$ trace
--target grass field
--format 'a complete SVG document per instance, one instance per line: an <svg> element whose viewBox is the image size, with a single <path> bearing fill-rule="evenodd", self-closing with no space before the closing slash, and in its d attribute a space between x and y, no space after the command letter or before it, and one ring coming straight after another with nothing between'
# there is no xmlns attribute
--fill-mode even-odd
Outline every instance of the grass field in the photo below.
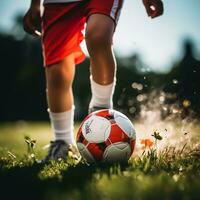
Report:
<svg viewBox="0 0 200 200"><path fill-rule="evenodd" d="M174 122L168 121L158 121L154 124L146 119L145 124L141 122L136 122L135 125L137 133L137 147L132 157L127 165L117 165L107 166L103 165L95 166L89 166L83 163L76 164L72 158L66 161L54 162L48 165L40 165L36 164L35 159L40 159L46 152L43 147L51 140L50 128L48 123L27 123L22 121L14 123L5 123L0 125L0 199L36 199L52 200L81 199L112 199L121 200L125 199L144 200L157 200L155 199L176 200L181 199L185 200L200 199L200 140L199 142L200 127L199 122L179 121ZM32 139L36 140L33 151L28 146L24 140L24 136L28 136ZM158 132L162 137L161 141L152 137L153 132ZM154 145L144 146L144 139L153 141Z"/></svg>

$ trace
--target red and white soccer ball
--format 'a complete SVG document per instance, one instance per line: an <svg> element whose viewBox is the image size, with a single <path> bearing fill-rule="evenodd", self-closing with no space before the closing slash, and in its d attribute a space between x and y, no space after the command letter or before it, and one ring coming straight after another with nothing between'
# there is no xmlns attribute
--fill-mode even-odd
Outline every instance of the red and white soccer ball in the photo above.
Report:
<svg viewBox="0 0 200 200"><path fill-rule="evenodd" d="M103 109L105 110L100 110L92 113L87 116L82 123L78 131L77 136L77 146L82 157L89 163L97 163L101 162L106 163L123 162L127 162L133 152L135 145L136 135L135 130L130 120L123 114L117 111L109 109Z"/></svg>

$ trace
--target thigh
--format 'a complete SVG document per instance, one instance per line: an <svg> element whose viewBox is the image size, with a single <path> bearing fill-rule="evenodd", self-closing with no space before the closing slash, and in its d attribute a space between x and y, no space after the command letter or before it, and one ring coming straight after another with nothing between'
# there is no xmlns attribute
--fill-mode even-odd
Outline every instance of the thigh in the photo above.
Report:
<svg viewBox="0 0 200 200"><path fill-rule="evenodd" d="M123 0L107 0L102 3L102 0L90 0L87 5L85 10L86 12L86 19L87 23L86 32L86 40L87 38L88 34L90 39L94 35L101 38L110 39L112 40L112 37L116 27L121 11L123 3Z"/></svg>

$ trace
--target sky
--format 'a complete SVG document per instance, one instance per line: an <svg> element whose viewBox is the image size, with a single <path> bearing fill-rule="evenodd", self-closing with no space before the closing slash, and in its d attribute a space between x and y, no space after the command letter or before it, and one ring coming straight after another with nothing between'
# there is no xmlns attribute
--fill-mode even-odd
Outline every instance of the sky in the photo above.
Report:
<svg viewBox="0 0 200 200"><path fill-rule="evenodd" d="M125 2L121 14L114 38L114 47L116 52L121 56L126 56L138 53L141 57L144 63L146 63L146 68L150 70L162 72L168 71L173 63L180 59L182 55L183 40L187 38L191 38L196 46L196 57L200 59L200 11L199 13L200 5L200 0L163 0L165 7L164 15L153 20L147 17L141 0L125 0ZM14 18L18 13L25 13L29 6L31 0L1 0L0 7L0 29L10 32L12 29Z"/></svg>

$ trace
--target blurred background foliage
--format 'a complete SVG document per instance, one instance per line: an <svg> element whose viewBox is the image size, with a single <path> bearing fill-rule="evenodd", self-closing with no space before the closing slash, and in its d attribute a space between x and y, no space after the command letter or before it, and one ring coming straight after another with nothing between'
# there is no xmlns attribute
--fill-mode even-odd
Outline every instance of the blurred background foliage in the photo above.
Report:
<svg viewBox="0 0 200 200"><path fill-rule="evenodd" d="M194 57L195 49L195 45L191 39L187 38L183 43L183 54L181 60L174 63L170 72L161 74L149 71L142 61L139 55L135 53L131 56L127 57L121 57L117 55L118 70L117 71L117 85L114 97L114 107L119 110L122 111L130 117L137 117L142 105L145 105L150 98L154 98L153 93L160 96L160 101L169 105L176 104L183 109L183 117L188 115L188 110L193 110L195 117L200 116L200 61ZM47 120L48 116L46 111L47 107L46 102L44 69L43 67L40 40L34 38L24 33L22 26L22 16L16 18L12 33L0 32L0 58L1 62L0 85L1 96L0 101L0 121L27 120ZM76 75L74 83L74 90L76 110L76 119L81 120L87 114L88 104L91 97L89 79L89 59L87 58L83 63L76 67Z"/></svg>

